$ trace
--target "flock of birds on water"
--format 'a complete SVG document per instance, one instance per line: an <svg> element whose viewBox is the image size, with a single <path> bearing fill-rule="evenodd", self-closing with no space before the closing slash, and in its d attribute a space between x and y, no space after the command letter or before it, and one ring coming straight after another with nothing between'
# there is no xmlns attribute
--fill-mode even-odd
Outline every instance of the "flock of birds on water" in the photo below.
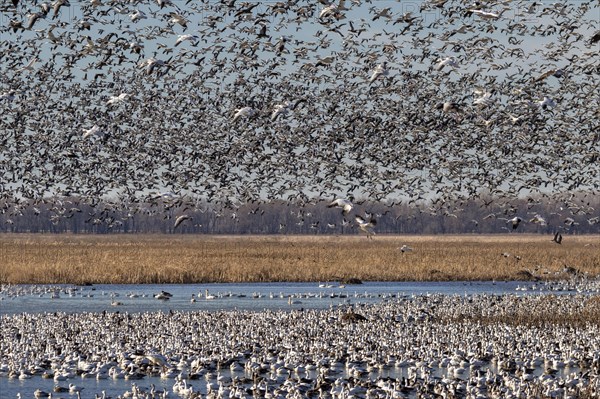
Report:
<svg viewBox="0 0 600 399"><path fill-rule="evenodd" d="M515 199L526 199L530 208L561 195L569 205L566 218L585 217L591 225L598 223L598 212L588 202L597 194L599 169L598 90L599 5L596 1L562 2L434 0L400 2L283 0L265 3L251 1L93 0L15 0L2 2L0 100L0 191L4 231L26 214L45 214L55 223L71 216L85 204L95 208L88 223L115 225L114 210L127 220L151 209L159 218L174 211L173 228L190 223L197 211L234 212L242 205L282 201L302 209L307 204L336 201L346 214L359 201L427 207L450 217L460 217L462 201L473 200L498 206L510 229L533 219L514 207ZM372 236L377 220L351 214L342 219Z"/></svg>
<svg viewBox="0 0 600 399"><path fill-rule="evenodd" d="M480 398L552 398L569 399L598 397L600 393L600 325L589 316L598 312L598 296L586 294L560 295L448 295L433 294L393 298L373 304L345 306L321 310L210 311L45 313L4 315L0 327L0 378L28 382L41 387L31 391L35 398L228 398ZM114 394L105 391L118 382L127 390ZM97 380L99 385L82 383ZM116 381L105 386L102 381Z"/></svg>

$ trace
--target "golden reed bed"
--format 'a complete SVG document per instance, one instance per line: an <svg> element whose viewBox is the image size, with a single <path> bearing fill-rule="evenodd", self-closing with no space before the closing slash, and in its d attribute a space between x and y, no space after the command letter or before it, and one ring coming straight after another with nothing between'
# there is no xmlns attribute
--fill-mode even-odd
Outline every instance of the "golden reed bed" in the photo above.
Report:
<svg viewBox="0 0 600 399"><path fill-rule="evenodd" d="M517 234L476 236L376 236L371 241L364 236L233 236L179 235L60 235L0 234L0 283L185 283L293 281L336 281L354 278L365 281L400 281L495 280L553 279L565 277L564 268L570 267L593 276L600 275L600 236L565 236L562 245L553 243L550 236ZM402 253L398 248L404 244L414 248L412 252Z"/></svg>

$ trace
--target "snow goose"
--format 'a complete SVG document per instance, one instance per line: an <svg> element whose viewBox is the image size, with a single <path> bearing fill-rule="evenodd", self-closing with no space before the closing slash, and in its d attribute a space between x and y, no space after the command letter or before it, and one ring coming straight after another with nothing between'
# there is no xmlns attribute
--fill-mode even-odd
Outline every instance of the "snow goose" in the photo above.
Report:
<svg viewBox="0 0 600 399"><path fill-rule="evenodd" d="M257 110L249 106L247 106L236 110L236 111L233 117L233 122L234 122L240 118L250 118L257 114Z"/></svg>
<svg viewBox="0 0 600 399"><path fill-rule="evenodd" d="M369 83L373 82L381 76L385 77L389 75L389 71L387 68L387 62L383 62L376 67L371 75L370 80L369 78Z"/></svg>
<svg viewBox="0 0 600 399"><path fill-rule="evenodd" d="M358 224L359 229L365 233L367 233L366 234L368 238L372 238L372 235L374 235L374 227L376 224L376 219L372 218L371 217L368 221L359 215L355 215L355 220Z"/></svg>
<svg viewBox="0 0 600 399"><path fill-rule="evenodd" d="M93 127L89 129L84 130L84 131L81 138L86 139L89 137L94 137L92 136L100 137L104 136L105 133L101 130L99 126L95 125L93 125Z"/></svg>
<svg viewBox="0 0 600 399"><path fill-rule="evenodd" d="M336 207L342 209L342 215L346 215L352 210L353 206L352 202L350 200L343 198L337 198L327 205L328 208Z"/></svg>
<svg viewBox="0 0 600 399"><path fill-rule="evenodd" d="M435 65L434 69L438 71L441 71L444 67L448 66L453 68L457 68L459 66L455 59L452 57L447 57L437 62L439 63Z"/></svg>

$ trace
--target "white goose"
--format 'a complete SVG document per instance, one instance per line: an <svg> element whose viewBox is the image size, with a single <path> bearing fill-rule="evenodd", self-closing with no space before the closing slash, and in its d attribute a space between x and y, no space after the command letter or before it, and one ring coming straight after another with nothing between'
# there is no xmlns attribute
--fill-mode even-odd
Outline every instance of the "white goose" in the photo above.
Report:
<svg viewBox="0 0 600 399"><path fill-rule="evenodd" d="M435 70L440 71L445 67L448 66L453 68L457 68L459 65L453 57L447 57L437 62L439 63L434 66Z"/></svg>
<svg viewBox="0 0 600 399"><path fill-rule="evenodd" d="M372 218L371 217L368 221L359 215L355 215L355 219L358 224L359 229L365 233L367 234L367 238L372 238L372 235L374 235L374 227L376 224L376 219Z"/></svg>
<svg viewBox="0 0 600 399"><path fill-rule="evenodd" d="M233 117L233 122L241 118L250 118L257 114L257 110L249 106L247 106L236 110L236 111Z"/></svg>
<svg viewBox="0 0 600 399"><path fill-rule="evenodd" d="M333 3L328 5L321 10L319 14L319 19L330 18L328 17L333 17L337 19L341 19L345 17L340 12L346 9L344 5L345 0L340 0L338 4Z"/></svg>
<svg viewBox="0 0 600 399"><path fill-rule="evenodd" d="M106 105L117 105L125 100L130 95L127 93L122 93L116 96L111 96L109 100L106 103Z"/></svg>
<svg viewBox="0 0 600 399"><path fill-rule="evenodd" d="M175 47L176 47L180 44L185 41L190 41L196 43L198 42L199 38L197 35L187 34L183 34L185 35L179 35L177 41L176 39Z"/></svg>
<svg viewBox="0 0 600 399"><path fill-rule="evenodd" d="M344 198L338 198L334 200L326 207L330 208L334 207L341 208L342 210L342 215L346 215L351 211L353 207L353 203L349 200Z"/></svg>
<svg viewBox="0 0 600 399"><path fill-rule="evenodd" d="M378 65L374 70L370 77L369 82L370 83L374 82L377 79L382 76L385 77L389 75L389 71L387 68L387 62L384 61L384 62Z"/></svg>
<svg viewBox="0 0 600 399"><path fill-rule="evenodd" d="M105 133L101 130L99 126L95 125L92 128L84 130L84 131L81 138L86 139L93 136L100 137L104 136Z"/></svg>

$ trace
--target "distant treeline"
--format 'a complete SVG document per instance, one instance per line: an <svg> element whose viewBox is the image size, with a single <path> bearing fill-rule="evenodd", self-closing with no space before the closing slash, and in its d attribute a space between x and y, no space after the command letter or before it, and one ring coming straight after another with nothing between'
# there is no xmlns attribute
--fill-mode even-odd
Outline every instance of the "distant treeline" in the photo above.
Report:
<svg viewBox="0 0 600 399"><path fill-rule="evenodd" d="M553 199L546 197L541 201L530 198L520 200L478 199L449 204L440 200L421 204L390 204L355 201L353 209L345 216L339 208L327 208L331 200L309 201L300 205L281 202L252 203L236 206L217 206L205 203L192 203L184 198L168 197L157 197L146 203L121 203L110 201L91 204L76 197L54 198L36 202L8 200L1 203L0 232L29 233L85 233L95 234L118 233L233 234L358 234L354 215L376 218L375 234L484 234L513 232L512 225L506 221L516 216L523 219L514 232L550 234L557 231L568 234L595 234L600 232L600 197L586 193ZM184 220L175 228L175 222L182 214ZM537 214L546 222L532 221Z"/></svg>

